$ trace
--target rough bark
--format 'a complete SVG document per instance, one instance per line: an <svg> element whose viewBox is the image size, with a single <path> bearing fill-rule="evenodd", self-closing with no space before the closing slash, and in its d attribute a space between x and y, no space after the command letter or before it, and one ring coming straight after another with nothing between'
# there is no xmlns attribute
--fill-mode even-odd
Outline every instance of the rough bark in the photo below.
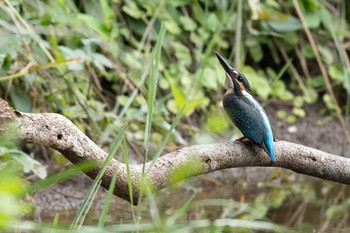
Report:
<svg viewBox="0 0 350 233"><path fill-rule="evenodd" d="M308 147L284 141L279 141L275 143L277 162L273 163L262 149L250 143L243 143L237 141L213 144L189 146L162 156L153 163L149 162L145 165L147 173L144 179L149 183L154 191L160 190L180 180L222 169L251 166L272 167L279 167L291 170L295 172L307 175L345 184L350 184L350 159L327 153ZM102 164L107 154L76 127L72 122L62 115L51 113L24 113L13 110L4 100L0 99L0 134L9 131L15 131L16 136L26 142L50 147L58 151L74 164L84 161L91 161ZM126 165L116 160L112 160L102 178L102 184L105 188L109 187L114 171L118 168L118 177L114 192L115 195L124 199L130 201L127 179ZM133 203L137 204L140 193L140 183L142 171L142 165L130 165L133 199ZM96 177L98 169L86 173L92 178Z"/></svg>

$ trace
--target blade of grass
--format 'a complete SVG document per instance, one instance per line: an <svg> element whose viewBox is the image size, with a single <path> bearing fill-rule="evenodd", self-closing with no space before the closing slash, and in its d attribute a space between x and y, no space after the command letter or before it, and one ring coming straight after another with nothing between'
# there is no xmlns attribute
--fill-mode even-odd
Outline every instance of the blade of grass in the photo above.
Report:
<svg viewBox="0 0 350 233"><path fill-rule="evenodd" d="M305 97L309 95L307 88L302 79L295 66L291 63L290 63L289 67L291 72L295 78ZM273 40L275 45L278 49L286 63L288 63L288 62L290 59L287 53L283 47L281 46L280 42L278 42L274 37Z"/></svg>
<svg viewBox="0 0 350 233"><path fill-rule="evenodd" d="M98 226L99 228L103 228L105 223L106 217L108 213L112 198L114 189L115 189L115 185L117 180L118 170L119 169L116 169L112 177L111 183L109 187L107 195L105 199L104 207L103 207L101 215L99 219Z"/></svg>
<svg viewBox="0 0 350 233"><path fill-rule="evenodd" d="M175 224L176 220L178 219L186 213L189 208L192 201L195 196L195 194L188 199L180 209L176 210L176 212L171 216L166 219L166 224L167 226L171 226Z"/></svg>
<svg viewBox="0 0 350 233"><path fill-rule="evenodd" d="M161 54L161 48L163 40L165 33L165 29L163 25L161 25L161 28L158 37L155 49L152 53L152 61L154 61L154 66L152 62L151 65L150 74L149 78L148 87L149 88L148 93L148 108L147 115L145 132L144 145L146 152L144 159L144 164L145 164L147 160L149 143L150 138L150 134L152 123L154 111L154 103L156 95L158 80L159 69ZM144 165L143 167L143 173L144 171Z"/></svg>
<svg viewBox="0 0 350 233"><path fill-rule="evenodd" d="M290 58L282 68L278 74L277 75L274 81L278 81L286 71L292 62L293 60L293 58Z"/></svg>
<svg viewBox="0 0 350 233"><path fill-rule="evenodd" d="M145 172L145 166L147 159L148 155L148 151L150 136L154 110L154 104L158 82L159 67L160 63L161 53L161 49L163 41L165 34L165 28L162 23L158 36L157 41L155 48L152 52L150 68L150 72L148 84L148 95L147 104L148 104L146 124L145 131L145 135L144 142L145 152L142 169L142 177ZM143 188L144 185L141 185L140 187L139 204L141 199L142 201L144 189ZM142 204L140 204L137 209L138 215L137 220L140 220L141 208ZM139 222L136 223L139 225Z"/></svg>
<svg viewBox="0 0 350 233"><path fill-rule="evenodd" d="M112 160L124 137L126 130L126 125L119 133L116 138L112 145L106 158L99 172L96 177L87 194L82 205L78 211L70 227L72 230L77 228L78 224L80 221L86 208L88 207L89 203L93 201L91 198L95 190L98 189L100 181L109 164Z"/></svg>
<svg viewBox="0 0 350 233"><path fill-rule="evenodd" d="M131 207L133 219L135 224L139 224L138 223L136 219L135 211L133 203L132 187L131 176L129 164L129 160L128 159L129 157L127 147L126 140L124 140L122 149L123 151L123 155L124 161L126 165L127 179L129 192Z"/></svg>
<svg viewBox="0 0 350 233"><path fill-rule="evenodd" d="M162 141L161 145L154 156L150 166L148 168L146 174L148 174L151 168L152 168L156 161L159 157L164 149L164 148L168 141L170 137L171 136L174 129L180 121L184 111L187 105L188 104L185 104L175 118L170 128L167 132L165 136L163 141Z"/></svg>
<svg viewBox="0 0 350 233"><path fill-rule="evenodd" d="M126 141L124 138L122 146L124 162L125 162L126 166L127 175L130 200L133 218L135 224L137 223L134 209L132 192L132 186L130 173L128 157L128 153L127 148ZM104 226L105 219L107 215L112 197L117 177L117 171L118 173L117 169L112 178L112 180L108 193L106 197L105 204L100 217L98 226L101 228Z"/></svg>
<svg viewBox="0 0 350 233"><path fill-rule="evenodd" d="M232 230L238 228L248 229L253 230L268 231L290 233L295 232L295 231L287 227L280 225L272 223L267 222L250 220L230 219L217 219L213 221L213 226L216 228L222 228Z"/></svg>
<svg viewBox="0 0 350 233"><path fill-rule="evenodd" d="M146 193L149 204L149 212L152 219L154 225L159 229L161 229L162 225L161 217L153 194L149 185L145 184L142 185L145 192ZM161 232L163 231L161 230L160 230Z"/></svg>
<svg viewBox="0 0 350 233"><path fill-rule="evenodd" d="M272 81L271 86L270 84L271 88L275 88L273 87L275 86L277 82L288 69L291 64L292 64L293 58L289 58L291 59L288 59L284 66L282 68L279 72L274 78ZM262 105L263 105L263 107L267 106L270 103L271 99L267 99L269 100L265 100Z"/></svg>
<svg viewBox="0 0 350 233"><path fill-rule="evenodd" d="M133 102L139 92L140 88L141 88L145 81L147 76L145 72L137 86L131 94L127 102L124 106L122 110L118 116L119 119L122 119L129 108Z"/></svg>
<svg viewBox="0 0 350 233"><path fill-rule="evenodd" d="M158 16L162 11L166 2L167 1L161 1L157 8L156 8L154 13L152 14L152 18L148 21L146 29L145 29L139 44L137 49L137 53L140 53L144 48L145 43L147 40L147 39L151 33L154 27L154 23L156 22Z"/></svg>
<svg viewBox="0 0 350 233"><path fill-rule="evenodd" d="M118 125L121 121L128 110L135 99L140 90L144 83L147 77L148 72L148 68L142 75L141 79L138 83L136 88L133 91L129 97L127 102L124 106L122 110L119 114L117 119L113 122L113 125ZM98 144L102 144L102 142L106 141L114 131L114 127L106 127L104 131L102 132L100 137L98 141ZM111 110L111 114L116 115L117 115L118 109L118 103L116 103L112 111Z"/></svg>
<svg viewBox="0 0 350 233"><path fill-rule="evenodd" d="M99 136L101 133L101 129L94 117L93 118L94 114L93 112L88 106L86 96L79 89L74 86L76 86L74 82L71 79L63 77L63 79L67 82L68 86L68 90L69 90L73 93L75 98L86 114L89 120L89 122L91 126Z"/></svg>
<svg viewBox="0 0 350 233"><path fill-rule="evenodd" d="M34 193L39 191L53 184L67 179L81 172L86 172L94 169L97 167L96 163L95 163L91 161L86 161L74 166L73 166L68 169L64 171L46 178L28 186L22 195L24 195Z"/></svg>
<svg viewBox="0 0 350 233"><path fill-rule="evenodd" d="M56 213L55 216L54 220L52 224L52 227L55 228L58 226L59 214L60 213ZM53 230L51 230L51 233L55 233L56 232L53 228Z"/></svg>
<svg viewBox="0 0 350 233"><path fill-rule="evenodd" d="M87 203L86 207L83 212L77 224L77 228L80 228L82 226L85 219L91 207L96 196L100 186L102 182L102 180L99 180L99 183L98 181L96 187L92 192L92 193L86 203Z"/></svg>
<svg viewBox="0 0 350 233"><path fill-rule="evenodd" d="M150 170L154 165L156 161L159 157L164 149L164 148L168 141L174 129L179 122L182 116L187 105L187 103L186 103L177 115L170 128L167 132L162 142L160 147L157 151L151 163L143 177L146 177ZM141 202L145 190L143 190L144 186L145 185L141 185L140 188L140 193L138 203L143 203ZM138 205L138 213L140 216L141 210L141 205L142 204ZM137 219L141 219L139 215ZM129 190L131 190L130 187Z"/></svg>
<svg viewBox="0 0 350 233"><path fill-rule="evenodd" d="M346 106L345 115L348 116L349 114L349 107L350 89L350 77L348 73L348 68L345 62L344 54L341 48L338 38L337 38L335 33L334 30L331 30L332 36L338 52L339 59L341 63L344 76L343 87L346 89L347 93L347 102Z"/></svg>

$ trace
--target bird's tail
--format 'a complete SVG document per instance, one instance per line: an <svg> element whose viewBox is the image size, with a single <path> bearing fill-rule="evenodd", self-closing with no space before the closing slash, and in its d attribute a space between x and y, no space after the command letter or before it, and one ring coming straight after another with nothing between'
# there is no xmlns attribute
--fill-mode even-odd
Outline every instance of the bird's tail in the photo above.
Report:
<svg viewBox="0 0 350 233"><path fill-rule="evenodd" d="M263 146L262 146L266 153L269 155L270 159L274 162L276 162L276 159L274 150L274 146L273 141L269 142L263 142Z"/></svg>

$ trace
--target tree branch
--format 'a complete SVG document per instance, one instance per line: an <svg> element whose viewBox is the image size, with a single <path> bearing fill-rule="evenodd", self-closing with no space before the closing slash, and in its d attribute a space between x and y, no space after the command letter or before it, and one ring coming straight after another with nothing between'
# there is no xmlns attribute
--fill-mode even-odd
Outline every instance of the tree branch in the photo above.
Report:
<svg viewBox="0 0 350 233"><path fill-rule="evenodd" d="M145 170L149 172L144 176L154 191L160 190L178 181L194 176L228 168L254 166L279 167L291 170L295 172L345 184L350 184L350 159L327 153L308 147L284 141L275 142L277 162L272 163L269 158L263 150L251 143L245 144L236 141L206 145L198 145L186 147L158 158L152 166L152 162L147 162ZM50 147L58 151L74 164L85 161L90 161L102 164L107 154L78 129L72 122L62 115L51 113L24 113L13 110L4 100L0 99L0 134L15 130L16 136L26 142ZM126 165L116 160L112 160L102 178L102 186L108 189L115 169L118 169L118 177L114 192L115 195L124 199L130 201L127 179ZM133 199L133 204L137 204L139 198L142 169L142 165L130 165ZM98 169L86 173L94 179L98 173Z"/></svg>

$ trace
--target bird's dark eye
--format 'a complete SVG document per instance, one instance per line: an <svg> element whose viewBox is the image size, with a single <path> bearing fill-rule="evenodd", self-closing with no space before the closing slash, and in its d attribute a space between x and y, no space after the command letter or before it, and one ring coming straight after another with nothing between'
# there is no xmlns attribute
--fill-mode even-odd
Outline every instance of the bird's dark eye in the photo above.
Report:
<svg viewBox="0 0 350 233"><path fill-rule="evenodd" d="M241 82L243 81L243 80L242 76L238 76L237 80Z"/></svg>

